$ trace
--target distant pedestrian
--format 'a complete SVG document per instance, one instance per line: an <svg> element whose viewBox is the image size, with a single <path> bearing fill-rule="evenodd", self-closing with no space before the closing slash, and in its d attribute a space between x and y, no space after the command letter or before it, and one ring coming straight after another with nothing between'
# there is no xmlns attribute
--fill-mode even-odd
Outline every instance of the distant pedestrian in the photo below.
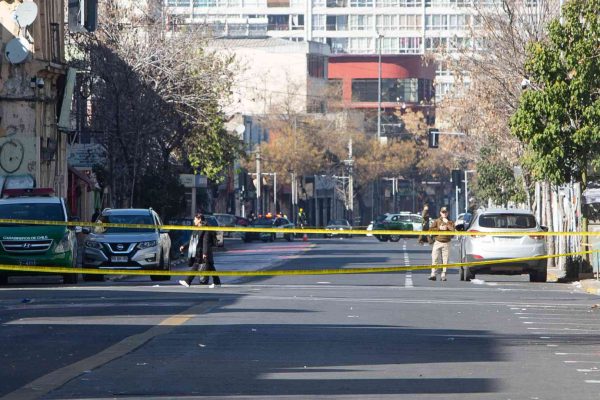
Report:
<svg viewBox="0 0 600 400"><path fill-rule="evenodd" d="M428 231L430 227L430 220L429 209L428 204L425 204L422 213L422 230L424 231ZM420 245L424 245L429 243L430 239L431 238L427 235L420 235L418 238L418 242Z"/></svg>
<svg viewBox="0 0 600 400"><path fill-rule="evenodd" d="M98 218L100 215L100 210L99 208L95 208L95 212L93 213L91 218L91 222L95 222Z"/></svg>
<svg viewBox="0 0 600 400"><path fill-rule="evenodd" d="M188 256L190 260L191 267L191 271L216 271L214 261L212 248L215 242L215 232L203 230L201 231L194 231L188 243L180 247L182 253L187 246L188 250ZM194 225L198 227L202 226L206 226L206 222L202 213L196 213L194 220ZM189 287L194 279L194 275L192 275L183 280L178 281L183 286ZM214 288L221 285L219 276L213 276L213 284L208 287ZM200 276L200 285L208 285L209 281L209 276Z"/></svg>
<svg viewBox="0 0 600 400"><path fill-rule="evenodd" d="M440 257L441 259L441 264L445 265L449 263L450 243L452 236L448 235L438 235L434 237L434 242L432 252L432 263L431 276L427 279L435 281L436 279L436 273L438 269L435 266L440 264ZM446 207L442 207L440 210L440 217L432 222L429 230L434 231L446 232L455 230L454 222L448 218L448 211ZM446 267L442 267L441 280L446 282Z"/></svg>
<svg viewBox="0 0 600 400"><path fill-rule="evenodd" d="M299 208L298 216L297 218L297 222L300 226L302 229L307 223L307 217L303 209L304 208Z"/></svg>

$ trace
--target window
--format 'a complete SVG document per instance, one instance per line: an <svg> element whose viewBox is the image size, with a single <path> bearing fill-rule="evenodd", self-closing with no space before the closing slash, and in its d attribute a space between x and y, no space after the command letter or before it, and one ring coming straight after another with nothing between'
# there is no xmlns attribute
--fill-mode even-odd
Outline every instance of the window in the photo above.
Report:
<svg viewBox="0 0 600 400"><path fill-rule="evenodd" d="M470 7L472 4L472 0L425 0L425 3L426 7ZM486 0L484 1L488 1L490 0Z"/></svg>
<svg viewBox="0 0 600 400"><path fill-rule="evenodd" d="M421 101L430 101L433 94L433 84L431 80L425 79L408 78L410 79L382 79L381 88L381 99L385 102L397 102L418 103ZM352 102L378 102L378 79L354 79L352 82Z"/></svg>
<svg viewBox="0 0 600 400"><path fill-rule="evenodd" d="M325 26L326 16L321 14L317 14L313 15L313 29L316 30L320 30L324 31L325 30Z"/></svg>
<svg viewBox="0 0 600 400"><path fill-rule="evenodd" d="M372 16L368 15L350 15L350 21L349 25L350 29L355 31L357 30L361 31L366 30L372 30Z"/></svg>
<svg viewBox="0 0 600 400"><path fill-rule="evenodd" d="M196 7L215 7L216 5L216 0L193 0L193 6Z"/></svg>
<svg viewBox="0 0 600 400"><path fill-rule="evenodd" d="M394 30L399 29L398 22L398 15L376 15L376 25L377 29L381 31Z"/></svg>
<svg viewBox="0 0 600 400"><path fill-rule="evenodd" d="M310 77L320 78L324 78L326 73L326 57L324 56L312 54L308 54L307 59L308 73Z"/></svg>
<svg viewBox="0 0 600 400"><path fill-rule="evenodd" d="M399 52L406 54L419 54L421 51L421 37L402 37L398 39L400 43L400 48Z"/></svg>
<svg viewBox="0 0 600 400"><path fill-rule="evenodd" d="M183 7L190 6L190 0L168 0L167 6L174 6L176 7L179 6Z"/></svg>
<svg viewBox="0 0 600 400"><path fill-rule="evenodd" d="M405 30L420 30L422 26L422 22L421 15L400 15L399 20L398 29Z"/></svg>
<svg viewBox="0 0 600 400"><path fill-rule="evenodd" d="M371 38L349 38L349 47L348 51L351 53L374 53L374 44L373 46L374 40Z"/></svg>
<svg viewBox="0 0 600 400"><path fill-rule="evenodd" d="M267 29L271 31L275 30L273 31L289 30L289 16L287 15L269 15L267 16L268 20L268 25Z"/></svg>
<svg viewBox="0 0 600 400"><path fill-rule="evenodd" d="M347 53L349 52L349 48L348 39L346 38L327 38L326 43L330 45L332 53L337 54Z"/></svg>
<svg viewBox="0 0 600 400"><path fill-rule="evenodd" d="M267 7L273 8L280 7L289 7L290 5L289 0L267 0Z"/></svg>
<svg viewBox="0 0 600 400"><path fill-rule="evenodd" d="M350 0L350 7L373 7L373 0Z"/></svg>

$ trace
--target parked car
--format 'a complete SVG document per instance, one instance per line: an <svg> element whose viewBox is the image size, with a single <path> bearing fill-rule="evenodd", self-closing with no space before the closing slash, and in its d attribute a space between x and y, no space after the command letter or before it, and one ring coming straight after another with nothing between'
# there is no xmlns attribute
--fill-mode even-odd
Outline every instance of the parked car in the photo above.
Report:
<svg viewBox="0 0 600 400"><path fill-rule="evenodd" d="M241 239L245 242L250 242L253 240L261 240L265 242L269 241L273 241L278 238L283 238L289 241L294 241L294 234L281 232L274 233L266 232L241 232ZM261 217L251 222L249 226L251 228L293 228L296 226L286 218L282 217L271 218Z"/></svg>
<svg viewBox="0 0 600 400"><path fill-rule="evenodd" d="M348 220L344 219L337 219L335 220L330 220L325 228L325 229L333 231L325 234L324 233L324 237L331 238L338 235L343 236L352 237L352 234L343 234L343 230L351 230L352 228Z"/></svg>
<svg viewBox="0 0 600 400"><path fill-rule="evenodd" d="M545 237L538 234L548 229L539 225L535 217L530 211L513 209L490 209L478 211L471 222L466 225L457 225L457 230L466 230L470 232L499 232L498 236L462 236L460 243L460 259L461 263L542 256L547 254ZM531 282L545 282L547 278L547 259L540 260L507 262L500 264L496 264L461 267L460 279L468 281L475 278L476 274L500 274L511 275L528 273ZM523 236L502 236L501 232L522 232Z"/></svg>
<svg viewBox="0 0 600 400"><path fill-rule="evenodd" d="M410 231L422 231L423 224L421 215L408 212L403 212L395 214L389 214L381 221L374 224L373 229L373 234L379 241L390 241L395 242L399 241L401 237L407 237L399 233L396 235L378 235L374 232L378 230L387 230Z"/></svg>
<svg viewBox="0 0 600 400"><path fill-rule="evenodd" d="M83 263L85 268L110 269L157 270L169 271L171 267L171 240L167 230L162 228L163 223L158 215L153 209L104 209L96 222L103 223L128 224L140 224L152 226L147 228L113 227L94 226L93 230L84 227L84 232L90 233L85 241ZM103 275L90 274L83 276L85 280L103 279ZM150 277L154 281L171 279L168 275L154 275Z"/></svg>
<svg viewBox="0 0 600 400"><path fill-rule="evenodd" d="M205 214L205 219L207 223L207 226L221 226L217 218L212 215ZM216 234L216 246L219 247L224 247L224 232L222 231L217 231Z"/></svg>
<svg viewBox="0 0 600 400"><path fill-rule="evenodd" d="M42 225L2 223L0 231L0 263L12 265L61 267L62 268L77 268L77 244L75 228L64 225ZM37 188L39 189L5 189L3 194L6 198L0 199L0 218L5 219L40 220L63 222L70 221L64 199L52 195L52 189ZM16 275L38 275L34 273L4 270L0 272L0 284L4 285L8 283L8 277ZM73 273L63 273L62 277L65 284L76 284L79 276Z"/></svg>
<svg viewBox="0 0 600 400"><path fill-rule="evenodd" d="M236 225L237 221L237 217L233 215L229 214L217 213L213 213L215 214L211 214L218 220L219 226L226 227L234 228ZM224 231L223 234L224 237L234 237L235 232L228 231Z"/></svg>

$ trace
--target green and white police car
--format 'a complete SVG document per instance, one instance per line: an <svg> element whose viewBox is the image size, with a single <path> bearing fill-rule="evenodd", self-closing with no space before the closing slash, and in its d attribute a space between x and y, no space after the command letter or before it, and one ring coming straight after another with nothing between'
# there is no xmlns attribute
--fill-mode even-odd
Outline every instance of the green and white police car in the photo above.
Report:
<svg viewBox="0 0 600 400"><path fill-rule="evenodd" d="M64 225L39 225L35 224L3 222L0 226L0 264L11 265L56 267L77 268L77 242L74 228ZM7 189L1 194L5 197L0 199L0 219L7 220L24 220L65 222L69 221L67 210L64 199L52 195L52 189ZM9 276L20 275L37 275L37 273L22 271L0 270L0 284L7 285ZM62 273L64 284L76 284L79 277L75 273Z"/></svg>

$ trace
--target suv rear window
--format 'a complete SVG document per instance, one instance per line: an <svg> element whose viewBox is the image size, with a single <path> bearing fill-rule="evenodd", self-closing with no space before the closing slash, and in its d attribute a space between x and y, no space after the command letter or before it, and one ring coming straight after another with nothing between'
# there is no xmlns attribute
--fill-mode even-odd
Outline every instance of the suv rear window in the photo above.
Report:
<svg viewBox="0 0 600 400"><path fill-rule="evenodd" d="M5 219L45 220L54 221L65 221L65 216L61 204L55 203L22 203L18 204L5 204L0 206L0 218Z"/></svg>
<svg viewBox="0 0 600 400"><path fill-rule="evenodd" d="M481 215L478 222L479 226L489 228L521 229L528 229L535 228L537 224L534 215L518 214L487 214L485 215Z"/></svg>

